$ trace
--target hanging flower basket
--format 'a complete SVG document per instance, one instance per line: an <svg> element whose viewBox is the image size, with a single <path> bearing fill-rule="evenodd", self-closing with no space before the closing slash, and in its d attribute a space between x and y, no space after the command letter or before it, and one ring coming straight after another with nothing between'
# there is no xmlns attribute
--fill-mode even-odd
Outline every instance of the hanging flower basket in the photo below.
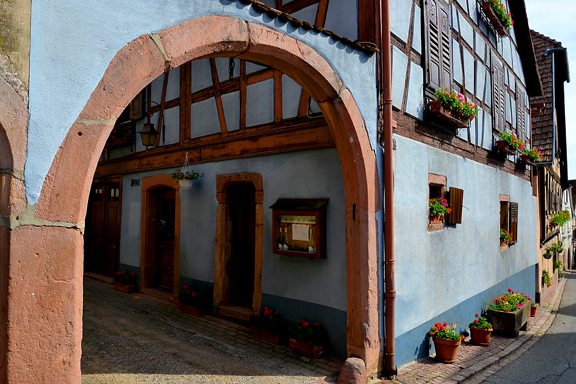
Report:
<svg viewBox="0 0 576 384"><path fill-rule="evenodd" d="M188 152L186 152L185 157L185 161L182 170L179 169L171 174L171 178L175 180L179 183L181 190L191 190L194 180L197 180L204 175L189 169Z"/></svg>
<svg viewBox="0 0 576 384"><path fill-rule="evenodd" d="M191 179L183 179L178 181L181 190L189 190L191 189L193 184L193 180Z"/></svg>

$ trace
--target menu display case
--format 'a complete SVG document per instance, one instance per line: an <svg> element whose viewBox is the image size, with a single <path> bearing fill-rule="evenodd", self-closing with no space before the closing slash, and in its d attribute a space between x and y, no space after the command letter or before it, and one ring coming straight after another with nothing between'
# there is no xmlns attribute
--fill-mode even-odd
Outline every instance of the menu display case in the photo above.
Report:
<svg viewBox="0 0 576 384"><path fill-rule="evenodd" d="M284 255L318 259L326 257L326 207L329 199L278 199L277 202L270 207L273 211L273 253Z"/></svg>

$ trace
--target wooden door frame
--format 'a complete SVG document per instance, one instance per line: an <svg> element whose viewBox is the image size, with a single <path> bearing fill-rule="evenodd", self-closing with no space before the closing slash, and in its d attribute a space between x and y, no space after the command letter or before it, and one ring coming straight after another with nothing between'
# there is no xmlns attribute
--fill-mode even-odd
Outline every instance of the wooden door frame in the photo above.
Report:
<svg viewBox="0 0 576 384"><path fill-rule="evenodd" d="M172 294L175 301L177 297L179 289L180 257L180 229L181 223L180 216L180 185L167 174L163 174L142 178L141 234L140 255L140 287L143 292L153 287L145 281L145 271L147 267L155 268L155 263L148 262L149 256L149 247L147 246L148 232L148 223L152 218L148 209L151 198L151 194L157 189L163 187L170 188L176 190L175 199L175 218L174 241L174 285Z"/></svg>
<svg viewBox="0 0 576 384"><path fill-rule="evenodd" d="M216 196L219 204L217 210L215 245L215 261L214 284L214 304L221 305L224 301L229 282L227 281L226 266L231 254L231 250L229 242L227 225L228 219L228 196L226 192L228 186L232 184L249 183L253 184L255 188L255 235L254 292L252 302L252 309L259 313L262 300L262 276L263 254L263 233L264 229L263 222L263 180L261 175L254 173L240 173L236 174L217 175L216 188Z"/></svg>

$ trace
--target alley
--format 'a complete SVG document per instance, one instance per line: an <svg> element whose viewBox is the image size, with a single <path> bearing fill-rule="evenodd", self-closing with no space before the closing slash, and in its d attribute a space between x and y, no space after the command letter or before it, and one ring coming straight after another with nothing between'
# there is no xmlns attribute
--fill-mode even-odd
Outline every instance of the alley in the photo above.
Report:
<svg viewBox="0 0 576 384"><path fill-rule="evenodd" d="M559 310L552 324L548 330L532 347L522 354L513 354L499 363L504 366L491 376L485 379L483 383L513 384L522 383L571 384L576 383L576 272L565 273L567 279Z"/></svg>
<svg viewBox="0 0 576 384"><path fill-rule="evenodd" d="M175 304L140 294L128 294L114 291L112 286L89 278L84 278L84 300L82 358L82 384L109 383L125 384L140 383L322 383L335 382L340 365L338 361L324 358L313 360L297 356L286 347L269 344L253 338L247 328L209 316L200 318L178 312Z"/></svg>

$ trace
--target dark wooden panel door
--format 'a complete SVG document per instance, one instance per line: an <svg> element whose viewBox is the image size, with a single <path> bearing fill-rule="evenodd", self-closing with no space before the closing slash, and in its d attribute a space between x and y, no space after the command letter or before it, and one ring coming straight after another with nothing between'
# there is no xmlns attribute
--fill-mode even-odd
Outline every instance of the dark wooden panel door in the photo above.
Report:
<svg viewBox="0 0 576 384"><path fill-rule="evenodd" d="M229 210L230 220L232 225L230 238L231 250L231 256L227 266L227 272L230 277L231 289L230 296L231 304L247 307L252 307L254 288L255 262L255 188L253 184L233 184L226 189L229 196Z"/></svg>
<svg viewBox="0 0 576 384"><path fill-rule="evenodd" d="M158 197L157 202L156 233L156 275L155 287L163 291L172 292L174 285L174 243L175 221L175 190L172 189L161 193Z"/></svg>
<svg viewBox="0 0 576 384"><path fill-rule="evenodd" d="M116 182L105 184L94 184L92 187L87 211L85 237L85 271L92 272L108 276L113 276L117 272L119 267L120 237L120 227L121 223L120 218L121 207L120 198L120 183Z"/></svg>

